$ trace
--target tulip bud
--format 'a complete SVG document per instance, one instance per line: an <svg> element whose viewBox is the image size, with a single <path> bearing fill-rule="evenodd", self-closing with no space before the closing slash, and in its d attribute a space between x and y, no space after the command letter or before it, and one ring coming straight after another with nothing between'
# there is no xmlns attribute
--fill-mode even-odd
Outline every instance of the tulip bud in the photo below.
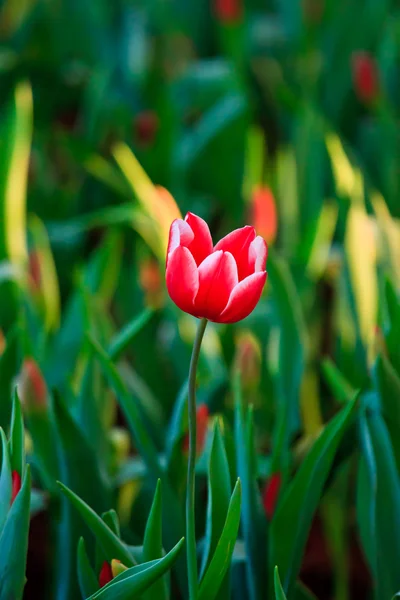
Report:
<svg viewBox="0 0 400 600"><path fill-rule="evenodd" d="M354 88L359 100L367 104L370 104L376 100L380 92L379 75L376 63L372 56L368 52L359 51L352 54L352 71Z"/></svg>
<svg viewBox="0 0 400 600"><path fill-rule="evenodd" d="M36 362L33 358L28 358L24 360L20 374L18 378L18 391L22 406L24 407L26 411L43 411L47 406L47 387L42 374Z"/></svg>
<svg viewBox="0 0 400 600"><path fill-rule="evenodd" d="M196 442L196 451L197 457L201 455L204 449L208 428L209 411L206 404L200 404L197 409L196 416L197 431ZM190 435L186 434L183 441L183 450L186 454L189 449L189 436Z"/></svg>
<svg viewBox="0 0 400 600"><path fill-rule="evenodd" d="M21 488L21 478L20 474L16 471L14 470L12 473L12 488L11 501L10 505L12 505L15 499Z"/></svg>
<svg viewBox="0 0 400 600"><path fill-rule="evenodd" d="M163 303L163 289L159 265L157 261L153 258L148 258L140 263L140 268L139 276L140 284L145 294L145 301L146 305L155 308L161 307Z"/></svg>
<svg viewBox="0 0 400 600"><path fill-rule="evenodd" d="M216 18L220 21L225 24L233 24L241 21L243 12L242 0L215 0L215 4L214 6Z"/></svg>
<svg viewBox="0 0 400 600"><path fill-rule="evenodd" d="M117 559L113 559L111 562L111 569L113 577L114 578L123 572L129 569L127 567Z"/></svg>
<svg viewBox="0 0 400 600"><path fill-rule="evenodd" d="M260 186L254 189L251 199L249 218L257 231L268 243L273 243L276 237L277 231L277 215L275 199L270 188L266 186Z"/></svg>
<svg viewBox="0 0 400 600"><path fill-rule="evenodd" d="M240 371L242 384L245 389L256 388L259 383L261 372L261 349L259 341L249 329L240 333L238 336L236 344L236 352L234 360L234 370Z"/></svg>
<svg viewBox="0 0 400 600"><path fill-rule="evenodd" d="M157 115L154 111L148 110L140 113L135 117L134 122L134 130L135 138L138 144L139 145L144 148L150 146L153 142L159 128L159 119Z"/></svg>
<svg viewBox="0 0 400 600"><path fill-rule="evenodd" d="M3 353L5 349L6 345L6 341L2 330L0 328L0 358Z"/></svg>
<svg viewBox="0 0 400 600"><path fill-rule="evenodd" d="M33 293L37 292L40 288L41 284L41 270L39 253L36 251L32 251L29 255L28 265L29 281L30 288Z"/></svg>
<svg viewBox="0 0 400 600"><path fill-rule="evenodd" d="M99 584L100 588L101 588L108 584L114 578L111 566L107 561L104 561L99 574Z"/></svg>
<svg viewBox="0 0 400 600"><path fill-rule="evenodd" d="M281 486L281 477L280 473L273 473L267 481L264 488L262 496L263 498L263 504L265 512L269 521L271 521L275 511L276 505L280 490Z"/></svg>
<svg viewBox="0 0 400 600"><path fill-rule="evenodd" d="M325 7L325 0L303 0L302 5L304 21L308 24L312 25L316 25L320 23L322 19L324 13Z"/></svg>

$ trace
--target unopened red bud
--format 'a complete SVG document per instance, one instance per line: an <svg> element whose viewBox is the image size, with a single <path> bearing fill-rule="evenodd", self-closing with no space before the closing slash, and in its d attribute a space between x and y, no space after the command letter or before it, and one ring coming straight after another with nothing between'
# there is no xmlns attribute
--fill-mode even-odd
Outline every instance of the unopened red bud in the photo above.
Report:
<svg viewBox="0 0 400 600"><path fill-rule="evenodd" d="M281 486L281 477L280 473L275 473L270 476L266 484L263 491L263 504L268 520L272 520L275 511L276 505L280 490Z"/></svg>
<svg viewBox="0 0 400 600"><path fill-rule="evenodd" d="M155 138L159 128L159 119L157 115L154 111L148 110L150 111L144 111L140 113L135 117L134 122L134 132L136 140L138 144L144 147L148 146L152 144Z"/></svg>
<svg viewBox="0 0 400 600"><path fill-rule="evenodd" d="M216 18L220 21L225 24L230 24L239 22L242 18L243 12L242 0L215 0L215 4L214 6Z"/></svg>
<svg viewBox="0 0 400 600"><path fill-rule="evenodd" d="M254 335L251 331L245 331L240 333L236 342L236 352L234 362L234 369L240 371L242 383L245 388L253 388L258 386L261 374L261 348L259 340Z"/></svg>
<svg viewBox="0 0 400 600"><path fill-rule="evenodd" d="M39 290L41 285L41 274L40 257L38 251L32 251L29 255L29 262L28 269L30 280L30 285L33 292Z"/></svg>
<svg viewBox="0 0 400 600"><path fill-rule="evenodd" d="M208 428L209 412L208 408L206 404L202 404L198 406L196 416L197 431L196 444L196 454L199 456L203 451L206 439ZM183 443L183 450L186 454L189 449L189 434L187 433L184 438Z"/></svg>
<svg viewBox="0 0 400 600"><path fill-rule="evenodd" d="M276 203L272 192L270 188L266 186L259 186L254 189L251 199L250 206L250 213L249 217L251 222L257 231L259 235L263 237L268 243L272 243L276 239L278 225Z"/></svg>
<svg viewBox="0 0 400 600"><path fill-rule="evenodd" d="M378 69L374 58L369 53L362 51L353 53L352 58L352 72L354 89L359 99L363 102L370 103L377 99L380 90Z"/></svg>
<svg viewBox="0 0 400 600"><path fill-rule="evenodd" d="M6 341L2 330L0 328L0 356L2 355L5 349L6 345Z"/></svg>
<svg viewBox="0 0 400 600"><path fill-rule="evenodd" d="M28 358L24 360L18 380L18 390L20 399L22 404L27 411L36 410L43 410L47 405L47 387L45 381L37 363L33 358Z"/></svg>
<svg viewBox="0 0 400 600"><path fill-rule="evenodd" d="M123 563L117 559L113 559L111 562L111 569L113 576L113 577L117 577L120 574L128 569Z"/></svg>
<svg viewBox="0 0 400 600"><path fill-rule="evenodd" d="M104 561L99 574L99 582L100 588L101 588L108 584L113 579L113 575L111 565L106 561Z"/></svg>
<svg viewBox="0 0 400 600"><path fill-rule="evenodd" d="M21 488L21 478L20 474L16 471L14 470L12 473L12 488L11 501L11 505L12 505L15 499Z"/></svg>

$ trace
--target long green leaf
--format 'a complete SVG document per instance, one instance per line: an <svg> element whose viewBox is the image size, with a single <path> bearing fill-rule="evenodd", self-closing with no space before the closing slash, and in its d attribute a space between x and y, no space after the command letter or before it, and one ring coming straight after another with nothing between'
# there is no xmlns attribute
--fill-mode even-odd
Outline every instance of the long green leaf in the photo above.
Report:
<svg viewBox="0 0 400 600"><path fill-rule="evenodd" d="M25 574L28 543L28 539L30 515L30 494L31 484L29 465L25 470L25 474L22 486L11 507L0 538L0 597L6 599L22 600L23 592L26 580Z"/></svg>
<svg viewBox="0 0 400 600"><path fill-rule="evenodd" d="M351 420L356 408L357 397L337 415L328 424L315 442L288 488L272 521L270 533L271 559L272 564L278 564L282 574L283 588L289 597L294 586L301 564L302 556L314 513L316 509L325 483L328 477L335 455L343 435ZM290 530L290 537L286 534Z"/></svg>
<svg viewBox="0 0 400 600"><path fill-rule="evenodd" d="M88 600L131 600L141 595L171 568L182 548L184 544L183 537L170 552L165 557L147 564L149 568L146 568L146 563L125 571L97 593L91 596Z"/></svg>
<svg viewBox="0 0 400 600"><path fill-rule="evenodd" d="M241 505L241 490L240 479L238 479L231 497L223 529L213 556L199 587L198 600L214 600L218 593L221 584L229 568L239 529Z"/></svg>
<svg viewBox="0 0 400 600"><path fill-rule="evenodd" d="M78 543L77 558L78 579L83 600L84 599L96 593L99 586L96 576L90 564L87 554L84 539L81 537Z"/></svg>
<svg viewBox="0 0 400 600"><path fill-rule="evenodd" d="M279 575L278 567L276 566L275 565L274 574L274 580L275 596L276 600L286 600L286 596L282 587Z"/></svg>
<svg viewBox="0 0 400 600"><path fill-rule="evenodd" d="M153 502L146 526L143 547L143 558L144 562L148 562L152 560L160 559L163 555L162 540L162 509L161 486L161 481L158 480ZM168 600L168 588L166 580L164 576L151 586L143 595L143 600Z"/></svg>
<svg viewBox="0 0 400 600"><path fill-rule="evenodd" d="M202 578L211 561L221 535L225 518L229 507L231 492L230 474L228 462L224 445L220 430L219 424L217 423L214 430L209 463L208 492L208 500L206 530L204 545L201 573ZM225 598L229 597L229 590L230 582L228 572L226 576L221 584L220 593L217 597Z"/></svg>
<svg viewBox="0 0 400 600"><path fill-rule="evenodd" d="M73 492L59 481L59 485L62 491L82 517L95 536L97 541L101 546L105 554L110 555L110 559L115 558L119 560L127 566L132 566L135 564L133 558L127 549L125 545L105 523L100 516Z"/></svg>

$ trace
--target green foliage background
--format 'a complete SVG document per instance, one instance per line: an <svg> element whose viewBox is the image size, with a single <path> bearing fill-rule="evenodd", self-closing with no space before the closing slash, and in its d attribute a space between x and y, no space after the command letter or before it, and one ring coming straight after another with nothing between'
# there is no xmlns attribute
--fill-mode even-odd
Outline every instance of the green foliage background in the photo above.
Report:
<svg viewBox="0 0 400 600"><path fill-rule="evenodd" d="M81 598L162 600L188 598L184 541L185 455L187 375L196 319L183 314L168 300L164 283L165 239L177 207L159 186L169 190L183 215L188 209L208 220L215 239L255 219L252 211L255 189L267 188L274 205L264 199L259 208L270 223L277 212L277 235L271 235L266 290L255 312L235 326L208 325L198 373L198 403L208 407L209 417L204 447L197 465L196 521L200 572L199 599L237 600L334 598L390 600L400 589L400 359L399 96L400 12L394 0L373 0L226 0L225 7L237 9L233 19L224 19L211 1L201 0L1 0L0 5L0 422L2 433L0 489L0 599L31 598L70 600ZM354 69L360 55L372 71L373 95L366 100ZM263 508L271 476L279 473L280 485L272 518ZM120 573L103 589L97 583L102 564L121 560ZM11 504L13 473L21 475L22 488ZM317 535L320 563L313 563L310 548Z"/></svg>

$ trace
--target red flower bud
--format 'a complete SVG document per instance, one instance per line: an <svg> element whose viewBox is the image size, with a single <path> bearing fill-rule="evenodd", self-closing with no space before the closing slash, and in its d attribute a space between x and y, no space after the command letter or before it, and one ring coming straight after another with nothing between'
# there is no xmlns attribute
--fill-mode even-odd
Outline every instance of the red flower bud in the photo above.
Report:
<svg viewBox="0 0 400 600"><path fill-rule="evenodd" d="M33 358L28 358L24 360L18 382L18 390L21 402L27 411L34 410L43 410L47 405L47 387L42 374L36 362Z"/></svg>
<svg viewBox="0 0 400 600"><path fill-rule="evenodd" d="M156 259L152 258L148 258L141 262L139 268L139 278L142 289L145 292L146 304L156 308L161 306L163 302L163 289L159 265Z"/></svg>
<svg viewBox="0 0 400 600"><path fill-rule="evenodd" d="M206 404L200 404L197 409L196 418L197 429L196 446L196 453L198 456L202 453L205 444L208 427L209 412L208 408ZM186 434L183 441L183 451L187 453L189 449L189 436L190 435Z"/></svg>
<svg viewBox="0 0 400 600"><path fill-rule="evenodd" d="M40 289L41 283L41 272L40 259L39 255L37 251L32 251L29 255L29 268L30 284L33 292Z"/></svg>
<svg viewBox="0 0 400 600"><path fill-rule="evenodd" d="M214 247L208 226L204 220L192 213L187 213L185 220L177 219L171 224L167 256L166 281L169 295L180 309L199 318L206 318L217 323L234 323L247 317L255 308L259 300L266 281L267 244L262 237L257 236L253 227L247 226L233 231L217 243Z"/></svg>
<svg viewBox="0 0 400 600"><path fill-rule="evenodd" d="M260 186L255 189L252 195L250 212L251 210L250 220L261 236L269 243L271 243L275 240L277 232L277 214L275 200L271 190L266 186Z"/></svg>
<svg viewBox="0 0 400 600"><path fill-rule="evenodd" d="M148 110L150 111L144 111L140 113L135 117L134 122L134 132L135 138L138 144L143 147L146 147L152 144L159 128L159 119L157 115L154 111Z"/></svg>
<svg viewBox="0 0 400 600"><path fill-rule="evenodd" d="M104 561L99 574L99 583L101 589L103 587L107 584L113 579L113 575L111 565L106 561Z"/></svg>
<svg viewBox="0 0 400 600"><path fill-rule="evenodd" d="M369 103L373 102L379 96L379 75L376 63L372 56L366 52L360 51L353 53L352 59L352 72L354 89L358 97L362 102Z"/></svg>
<svg viewBox="0 0 400 600"><path fill-rule="evenodd" d="M239 371L241 374L241 378L244 388L248 388L257 386L259 382L261 371L261 350L260 343L251 331L247 330L240 333L237 338L234 365L234 369Z"/></svg>
<svg viewBox="0 0 400 600"><path fill-rule="evenodd" d="M215 0L215 4L214 6L216 18L222 22L226 24L231 23L236 23L240 21L242 17L243 11L242 0Z"/></svg>
<svg viewBox="0 0 400 600"><path fill-rule="evenodd" d="M11 502L10 504L12 505L15 499L21 488L21 478L20 474L16 471L14 470L12 473L12 487Z"/></svg>
<svg viewBox="0 0 400 600"><path fill-rule="evenodd" d="M6 345L6 341L2 330L0 328L0 356L2 355L5 349Z"/></svg>
<svg viewBox="0 0 400 600"><path fill-rule="evenodd" d="M263 504L268 520L272 520L274 513L281 486L281 477L280 473L273 473L270 477L266 483L262 494L263 498Z"/></svg>

